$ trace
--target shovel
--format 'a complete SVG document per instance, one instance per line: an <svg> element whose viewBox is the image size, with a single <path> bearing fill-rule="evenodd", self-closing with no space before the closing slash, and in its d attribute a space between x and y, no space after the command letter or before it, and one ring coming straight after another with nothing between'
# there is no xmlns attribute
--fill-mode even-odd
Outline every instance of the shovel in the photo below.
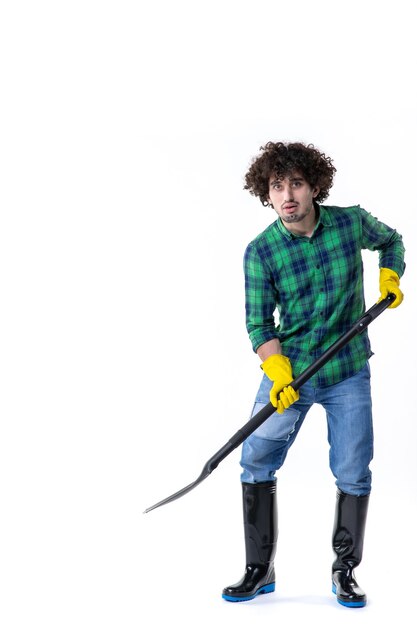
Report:
<svg viewBox="0 0 417 626"><path fill-rule="evenodd" d="M207 478L218 465L268 418L277 410L270 402L269 403L262 409L231 437L232 438L206 462L200 475L196 480L175 493L146 509L143 513L147 513L152 510L169 503L185 495ZM291 382L292 389L297 390L305 383L326 363L355 336L363 332L371 322L385 310L395 299L395 294L389 293L387 297L378 302L367 311L363 315L353 326L353 327L332 344L322 355Z"/></svg>

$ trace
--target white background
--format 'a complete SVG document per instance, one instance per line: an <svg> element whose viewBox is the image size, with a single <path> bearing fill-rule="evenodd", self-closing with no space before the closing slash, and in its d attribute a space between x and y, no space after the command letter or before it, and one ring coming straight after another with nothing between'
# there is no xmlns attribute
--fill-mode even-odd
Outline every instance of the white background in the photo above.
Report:
<svg viewBox="0 0 417 626"><path fill-rule="evenodd" d="M289 623L379 623L383 617L402 623L413 610L416 510L416 409L412 400L415 383L416 256L415 247L416 46L412 2L249 1L232 2L22 1L2 2L0 16L1 99L0 352L1 363L0 510L0 623L4 626L35 624L130 625L144 623L253 624L256 619ZM331 535L335 490L328 465L325 420L320 408L313 408L279 477L280 539L277 560L277 593L237 605L222 601L221 589L241 577L244 562L239 477L239 450L234 451L201 486L180 500L143 516L142 510L196 479L204 463L247 420L259 381L259 365L245 331L242 256L247 243L272 221L275 215L242 189L244 174L260 146L271 140L311 142L333 158L338 171L328 204L359 204L403 234L407 251L403 306L387 311L370 326L375 424L374 482L363 562L357 576L371 599L365 610L353 612L338 605L330 591ZM367 307L379 298L377 254L364 253Z"/></svg>

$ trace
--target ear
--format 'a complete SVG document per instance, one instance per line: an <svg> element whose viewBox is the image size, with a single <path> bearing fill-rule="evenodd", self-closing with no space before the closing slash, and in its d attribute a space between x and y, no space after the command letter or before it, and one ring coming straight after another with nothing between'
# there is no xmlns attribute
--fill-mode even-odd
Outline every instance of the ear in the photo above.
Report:
<svg viewBox="0 0 417 626"><path fill-rule="evenodd" d="M313 188L313 198L316 198L317 196L320 192L320 188L316 186L316 187Z"/></svg>

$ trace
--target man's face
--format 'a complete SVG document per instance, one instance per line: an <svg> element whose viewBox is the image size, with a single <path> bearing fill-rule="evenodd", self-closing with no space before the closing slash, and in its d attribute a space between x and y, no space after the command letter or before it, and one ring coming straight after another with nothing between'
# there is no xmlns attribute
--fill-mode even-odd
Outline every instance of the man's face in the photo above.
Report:
<svg viewBox="0 0 417 626"><path fill-rule="evenodd" d="M274 174L270 176L269 183L269 200L274 209L285 224L290 227L291 224L298 223L306 219L310 214L313 209L313 199L319 194L319 187L312 188L300 172L295 171L283 178L277 178Z"/></svg>

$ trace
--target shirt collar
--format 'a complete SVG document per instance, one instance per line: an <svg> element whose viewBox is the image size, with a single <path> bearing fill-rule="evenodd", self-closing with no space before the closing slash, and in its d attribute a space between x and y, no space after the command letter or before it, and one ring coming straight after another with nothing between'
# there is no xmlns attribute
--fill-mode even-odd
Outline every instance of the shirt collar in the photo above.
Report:
<svg viewBox="0 0 417 626"><path fill-rule="evenodd" d="M333 221L330 213L328 207L318 204L314 202L314 209L318 212L319 216L314 232L312 236L320 229L323 227L329 227L333 225ZM282 222L281 218L279 216L276 222L279 230L285 237L289 239L294 239L299 237L293 233L286 228Z"/></svg>

